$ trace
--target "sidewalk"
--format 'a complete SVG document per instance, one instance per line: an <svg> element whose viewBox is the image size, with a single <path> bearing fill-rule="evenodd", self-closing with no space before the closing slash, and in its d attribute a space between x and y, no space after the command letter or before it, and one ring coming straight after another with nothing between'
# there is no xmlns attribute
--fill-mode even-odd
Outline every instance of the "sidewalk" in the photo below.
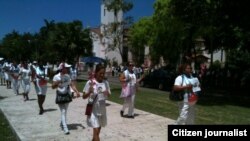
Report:
<svg viewBox="0 0 250 141"><path fill-rule="evenodd" d="M55 91L49 87L48 88L46 99L44 105L45 113L42 115L38 115L39 109L37 102L37 97L35 93L33 85L32 84L30 95L30 100L25 102L23 101L23 97L20 95L17 96L14 94L12 89L6 89L6 86L0 86L0 107L6 117L11 125L17 136L21 141L91 141L92 137L92 128L88 127L86 123L86 117L84 114L87 101L80 98L74 99L74 101L70 103L67 116L68 116L68 124L70 132L70 135L64 135L63 132L59 126L60 120L60 112L58 107L55 103ZM108 125L102 129L100 135L101 141L167 141L167 125L172 124L174 120L166 118L146 112L136 109L135 110L136 115L134 119L125 118L121 118L119 112L121 108L121 105L107 100L107 107Z"/></svg>

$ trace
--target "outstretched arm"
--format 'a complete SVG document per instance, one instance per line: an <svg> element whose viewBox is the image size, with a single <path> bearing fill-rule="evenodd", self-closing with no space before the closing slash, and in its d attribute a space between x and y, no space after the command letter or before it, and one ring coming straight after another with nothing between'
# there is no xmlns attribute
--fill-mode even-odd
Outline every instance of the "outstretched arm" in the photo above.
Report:
<svg viewBox="0 0 250 141"><path fill-rule="evenodd" d="M80 94L78 90L75 85L74 85L71 81L70 86L76 94L76 97L80 97Z"/></svg>
<svg viewBox="0 0 250 141"><path fill-rule="evenodd" d="M60 81L53 81L52 84L52 89L54 89L58 87L62 82Z"/></svg>
<svg viewBox="0 0 250 141"><path fill-rule="evenodd" d="M91 94L92 93L94 92L94 88L93 87L94 83L92 82L89 83L91 84L86 83L85 87L88 85L90 85L88 89L88 92L83 92L83 94L82 98L84 99L88 98Z"/></svg>

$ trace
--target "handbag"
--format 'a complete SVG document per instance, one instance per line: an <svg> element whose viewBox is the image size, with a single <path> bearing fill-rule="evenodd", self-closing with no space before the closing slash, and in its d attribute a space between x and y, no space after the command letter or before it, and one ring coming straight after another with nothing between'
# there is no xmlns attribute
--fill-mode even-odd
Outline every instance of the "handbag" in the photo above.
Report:
<svg viewBox="0 0 250 141"><path fill-rule="evenodd" d="M132 87L127 84L123 83L125 84L122 84L122 91L120 97L120 98L124 98L129 97L132 95Z"/></svg>
<svg viewBox="0 0 250 141"><path fill-rule="evenodd" d="M93 106L97 97L97 95L96 95L93 101L94 102L88 102L87 107L86 105L85 115L90 116L91 115L93 110Z"/></svg>
<svg viewBox="0 0 250 141"><path fill-rule="evenodd" d="M61 104L68 103L72 101L72 95L69 89L69 85L68 88L67 93L61 93L61 92L57 90L56 93L56 98L55 103L57 104Z"/></svg>
<svg viewBox="0 0 250 141"><path fill-rule="evenodd" d="M188 95L188 100L189 104L193 105L198 101L198 97L196 93L192 92L192 93Z"/></svg>
<svg viewBox="0 0 250 141"><path fill-rule="evenodd" d="M184 92L182 91L175 91L172 87L172 89L169 95L169 99L172 101L182 101L184 98ZM184 78L182 74L182 80L181 87L183 84L183 80Z"/></svg>
<svg viewBox="0 0 250 141"><path fill-rule="evenodd" d="M182 101L184 98L184 93L181 91L176 91L172 90L169 95L169 99L173 101Z"/></svg>

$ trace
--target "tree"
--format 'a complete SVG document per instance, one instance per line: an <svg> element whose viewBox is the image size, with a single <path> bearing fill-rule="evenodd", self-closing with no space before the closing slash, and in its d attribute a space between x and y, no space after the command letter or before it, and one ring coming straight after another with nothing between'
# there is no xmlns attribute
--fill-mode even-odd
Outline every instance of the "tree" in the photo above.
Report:
<svg viewBox="0 0 250 141"><path fill-rule="evenodd" d="M29 33L19 34L16 30L6 35L3 39L0 50L2 55L6 58L12 60L20 61L33 60L38 60L44 62L50 62L54 63L65 59L69 61L70 63L74 63L81 55L92 55L92 41L90 37L90 33L88 28L83 28L81 21L74 21L69 23L65 23L61 22L56 24L52 19L52 21L44 20L45 26L41 27L39 33L36 33L33 35Z"/></svg>
<svg viewBox="0 0 250 141"><path fill-rule="evenodd" d="M6 58L10 60L23 61L29 60L31 58L26 54L32 54L32 48L29 43L29 39L32 38L33 35L29 33L24 33L23 35L18 33L17 31L14 31L6 35L3 39L2 44L1 52L4 56Z"/></svg>
<svg viewBox="0 0 250 141"><path fill-rule="evenodd" d="M54 20L48 21L46 18L44 21L45 24L46 25L41 27L39 33L36 34L32 43L35 48L36 60L41 60L48 61L54 63L59 60L58 59L57 56L60 56L57 54L59 54L56 50L54 46L54 39L56 38L54 33L56 29L56 24Z"/></svg>
<svg viewBox="0 0 250 141"><path fill-rule="evenodd" d="M18 47L20 43L20 37L21 35L15 30L10 33L5 35L5 36L2 41L2 45L1 52L4 56L5 58L13 60L14 59L18 59L16 55L14 55L18 49Z"/></svg>
<svg viewBox="0 0 250 141"><path fill-rule="evenodd" d="M225 49L231 49L239 47L243 49L248 49L250 39L249 38L249 33L250 29L248 25L250 24L250 19L248 13L248 6L247 1L223 0L219 1L215 0L194 1L186 0L171 0L170 6L171 12L174 16L179 18L183 23L187 23L195 27L195 32L205 38L208 46L209 51L212 52L223 47Z"/></svg>
<svg viewBox="0 0 250 141"><path fill-rule="evenodd" d="M139 21L134 24L133 25L129 30L129 38L130 50L135 58L136 62L140 64L144 62L144 55L145 46L149 46L150 42L153 32L151 32L151 30L154 25L152 20L153 19L149 17L145 18L147 17L140 19Z"/></svg>
<svg viewBox="0 0 250 141"><path fill-rule="evenodd" d="M46 58L50 56L53 58L53 62L57 61L66 60L73 63L76 59L77 61L81 55L90 55L92 50L92 41L90 37L89 29L88 28L84 29L81 22L77 20L69 23L60 22L58 23L54 23L53 21L49 22L45 20L46 26L42 27L40 31L39 38L44 41L43 48L49 51L41 56L42 58Z"/></svg>
<svg viewBox="0 0 250 141"><path fill-rule="evenodd" d="M166 60L172 63L172 64L176 64L180 58L180 54L183 54L189 50L190 46L190 41L187 39L189 38L188 34L190 33L187 31L191 29L190 25L187 25L182 22L179 18L177 18L171 14L170 4L170 0L157 0L154 5L155 12L154 13L152 17L152 18L154 25L151 29L151 33L154 33L151 37L150 43L151 51L150 49L150 54L152 58L154 63L159 63L159 56L163 56L165 61Z"/></svg>

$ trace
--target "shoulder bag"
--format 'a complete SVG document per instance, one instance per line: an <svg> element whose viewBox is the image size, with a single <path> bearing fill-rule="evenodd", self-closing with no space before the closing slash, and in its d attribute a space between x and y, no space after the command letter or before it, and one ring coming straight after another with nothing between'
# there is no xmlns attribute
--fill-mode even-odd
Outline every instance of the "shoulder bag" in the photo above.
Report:
<svg viewBox="0 0 250 141"><path fill-rule="evenodd" d="M87 107L86 105L85 115L90 116L92 114L93 108L93 104L94 104L96 99L98 95L96 95L93 101L94 102L88 102Z"/></svg>
<svg viewBox="0 0 250 141"><path fill-rule="evenodd" d="M69 86L68 85L67 90L68 88L67 93L61 93L60 91L56 90L56 101L55 99L56 104L61 104L68 103L72 101L72 94L71 94Z"/></svg>
<svg viewBox="0 0 250 141"><path fill-rule="evenodd" d="M172 89L169 95L169 99L172 101L182 101L184 98L184 92L182 91L175 91L172 87ZM181 87L183 84L183 80L184 78L182 74L182 80Z"/></svg>

